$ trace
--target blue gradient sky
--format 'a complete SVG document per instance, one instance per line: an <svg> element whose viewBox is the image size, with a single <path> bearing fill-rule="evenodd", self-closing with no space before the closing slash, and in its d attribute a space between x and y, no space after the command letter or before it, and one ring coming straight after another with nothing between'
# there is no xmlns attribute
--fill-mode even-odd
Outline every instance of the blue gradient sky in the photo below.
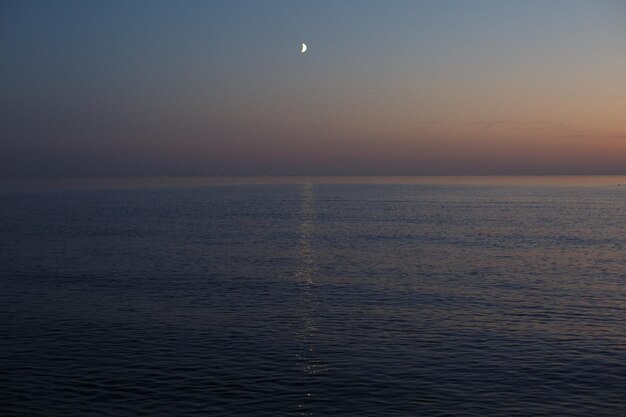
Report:
<svg viewBox="0 0 626 417"><path fill-rule="evenodd" d="M264 175L583 174L622 174L626 172L626 6L619 1L228 1L10 1L0 4L0 176L201 175ZM309 44L309 52L300 54L300 42Z"/></svg>

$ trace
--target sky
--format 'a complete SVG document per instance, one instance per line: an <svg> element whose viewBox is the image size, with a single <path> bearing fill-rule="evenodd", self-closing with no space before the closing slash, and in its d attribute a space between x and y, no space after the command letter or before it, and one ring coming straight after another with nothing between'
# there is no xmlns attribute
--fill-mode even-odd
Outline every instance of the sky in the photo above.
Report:
<svg viewBox="0 0 626 417"><path fill-rule="evenodd" d="M461 0L403 1L342 0L80 1L21 1L0 2L0 177L181 176L194 175L447 175L626 174L626 5L623 1L577 0ZM308 52L300 53L302 41L308 45Z"/></svg>

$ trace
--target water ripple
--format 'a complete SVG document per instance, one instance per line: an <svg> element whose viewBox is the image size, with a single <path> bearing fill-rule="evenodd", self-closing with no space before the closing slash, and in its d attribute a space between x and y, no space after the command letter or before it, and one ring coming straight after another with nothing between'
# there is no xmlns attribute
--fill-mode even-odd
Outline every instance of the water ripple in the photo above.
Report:
<svg viewBox="0 0 626 417"><path fill-rule="evenodd" d="M0 414L4 416L260 416L265 415L318 416L613 416L626 414L626 264L623 253L626 219L623 215L623 194L605 187L531 187L347 185L337 186L312 184L40 193L14 195L0 203L0 230L6 243L0 254Z"/></svg>

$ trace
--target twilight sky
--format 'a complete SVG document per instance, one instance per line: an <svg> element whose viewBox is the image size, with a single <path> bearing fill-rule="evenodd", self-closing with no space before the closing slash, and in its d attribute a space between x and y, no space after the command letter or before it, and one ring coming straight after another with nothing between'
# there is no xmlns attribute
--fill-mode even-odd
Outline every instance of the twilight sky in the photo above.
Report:
<svg viewBox="0 0 626 417"><path fill-rule="evenodd" d="M388 1L311 0L111 1L15 1L0 3L0 176L237 175L400 175L459 174L626 174L626 3L619 1L392 0ZM300 42L307 42L309 51L301 55Z"/></svg>

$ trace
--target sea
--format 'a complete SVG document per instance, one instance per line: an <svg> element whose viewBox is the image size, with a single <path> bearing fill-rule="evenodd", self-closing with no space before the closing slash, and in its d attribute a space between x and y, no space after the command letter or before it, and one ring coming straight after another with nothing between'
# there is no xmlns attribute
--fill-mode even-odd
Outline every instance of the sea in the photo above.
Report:
<svg viewBox="0 0 626 417"><path fill-rule="evenodd" d="M131 178L0 181L0 416L21 416L626 416L626 177L211 177L207 178Z"/></svg>

